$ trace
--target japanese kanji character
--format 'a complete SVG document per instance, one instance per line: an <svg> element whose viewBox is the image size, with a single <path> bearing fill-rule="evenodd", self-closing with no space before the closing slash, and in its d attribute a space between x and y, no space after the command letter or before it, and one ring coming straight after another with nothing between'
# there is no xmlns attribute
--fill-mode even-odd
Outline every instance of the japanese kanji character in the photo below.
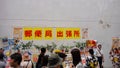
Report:
<svg viewBox="0 0 120 68"><path fill-rule="evenodd" d="M72 31L70 30L68 31L66 31L66 37L72 37Z"/></svg>
<svg viewBox="0 0 120 68"><path fill-rule="evenodd" d="M57 31L57 37L63 37L63 31Z"/></svg>
<svg viewBox="0 0 120 68"><path fill-rule="evenodd" d="M46 30L45 33L45 37L50 36L48 37L52 37L52 30Z"/></svg>
<svg viewBox="0 0 120 68"><path fill-rule="evenodd" d="M79 37L80 36L80 32L77 30L75 31L74 32L74 37Z"/></svg>
<svg viewBox="0 0 120 68"><path fill-rule="evenodd" d="M25 36L26 37L31 37L32 35L32 30L25 30L25 34L24 32Z"/></svg>
<svg viewBox="0 0 120 68"><path fill-rule="evenodd" d="M41 30L36 30L35 33L35 37L41 37L42 33Z"/></svg>

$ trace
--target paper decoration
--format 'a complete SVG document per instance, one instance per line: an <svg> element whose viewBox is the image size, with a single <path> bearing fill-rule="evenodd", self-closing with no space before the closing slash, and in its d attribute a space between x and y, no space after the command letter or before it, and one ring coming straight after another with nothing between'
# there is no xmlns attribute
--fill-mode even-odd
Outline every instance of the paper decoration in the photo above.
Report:
<svg viewBox="0 0 120 68"><path fill-rule="evenodd" d="M12 55L11 54L11 52L10 51L6 51L5 55L8 56Z"/></svg>
<svg viewBox="0 0 120 68"><path fill-rule="evenodd" d="M82 39L87 39L88 37L88 28L83 28L82 31Z"/></svg>
<svg viewBox="0 0 120 68"><path fill-rule="evenodd" d="M46 27L47 28L33 27L24 27L23 30L23 40L50 40L55 39L59 40L62 39L62 40L66 39L64 40L69 39L80 39L81 38L80 29L81 28L61 28L63 27L59 28L60 27L56 28Z"/></svg>
<svg viewBox="0 0 120 68"><path fill-rule="evenodd" d="M112 49L120 47L120 38L118 37L113 37L112 40Z"/></svg>
<svg viewBox="0 0 120 68"><path fill-rule="evenodd" d="M24 27L23 30L23 40L33 40L33 28L31 27Z"/></svg>
<svg viewBox="0 0 120 68"><path fill-rule="evenodd" d="M36 40L40 40L44 37L42 36L43 34L42 30L43 32L42 28L36 27L34 27L33 32L33 39Z"/></svg>
<svg viewBox="0 0 120 68"><path fill-rule="evenodd" d="M9 47L10 45L14 45L14 39L8 39L8 43Z"/></svg>
<svg viewBox="0 0 120 68"><path fill-rule="evenodd" d="M15 27L13 33L13 38L15 39L17 39L21 40L22 38L22 28L19 27Z"/></svg>
<svg viewBox="0 0 120 68"><path fill-rule="evenodd" d="M97 44L95 40L87 40L86 42L86 46L91 48L92 47L96 47L96 43Z"/></svg>
<svg viewBox="0 0 120 68"><path fill-rule="evenodd" d="M8 39L9 38L6 37L2 38L2 42L3 46L4 47L8 45Z"/></svg>
<svg viewBox="0 0 120 68"><path fill-rule="evenodd" d="M62 39L60 40L65 39L65 29L63 28L56 28L56 38L58 39Z"/></svg>
<svg viewBox="0 0 120 68"><path fill-rule="evenodd" d="M43 35L44 39L49 40L53 39L53 29L51 28L44 28Z"/></svg>

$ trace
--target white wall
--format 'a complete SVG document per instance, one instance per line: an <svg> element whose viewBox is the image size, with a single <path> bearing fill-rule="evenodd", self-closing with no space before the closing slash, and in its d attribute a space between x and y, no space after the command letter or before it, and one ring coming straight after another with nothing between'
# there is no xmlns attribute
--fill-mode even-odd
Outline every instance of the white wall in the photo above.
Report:
<svg viewBox="0 0 120 68"><path fill-rule="evenodd" d="M89 39L95 39L102 43L105 57L105 66L107 67L111 66L111 63L108 57L109 57L108 53L111 47L112 41L112 37L120 37L120 30L119 32L120 26L119 20L120 22L120 13L119 15L120 10L119 5L120 7L120 0L58 0L60 1L56 0L0 0L0 37L2 37L6 36L9 38L13 38L13 27L20 26L30 26L49 27L78 27L83 28L85 27L89 29ZM68 45L71 45L71 41L75 41L73 40L69 40L59 41L55 40L47 41L43 40L45 41L36 41L37 44L44 44L52 42L50 41L54 41L58 44L64 43ZM107 23L111 25L111 27L109 28L105 28L105 30L99 22L100 19L102 19L105 24ZM75 40L78 41L80 40Z"/></svg>

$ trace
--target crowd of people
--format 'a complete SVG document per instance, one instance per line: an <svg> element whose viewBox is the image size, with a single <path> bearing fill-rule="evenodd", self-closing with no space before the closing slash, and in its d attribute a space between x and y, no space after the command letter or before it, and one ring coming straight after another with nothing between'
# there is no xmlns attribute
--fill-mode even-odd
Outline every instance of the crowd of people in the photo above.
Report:
<svg viewBox="0 0 120 68"><path fill-rule="evenodd" d="M0 52L0 68L7 68L7 66L9 64L10 67L8 67L9 68L95 68L100 67L98 68L103 68L102 62L103 64L104 60L104 57L102 49L102 45L100 43L95 51L93 48L89 48L88 53L89 51L89 56L86 57L86 63L87 64L83 65L80 51L80 48L75 47L70 50L71 58L72 58L71 62L68 63L70 64L66 63L65 63L67 55L67 54L61 51L62 52L57 52L49 54L51 55L46 55L46 48L41 48L40 53L38 56L38 62L37 60L36 64L34 64L30 57L30 55L28 51L25 51L22 55L20 52L14 53L10 56L9 63L6 61L9 59L4 55L4 51L1 47ZM115 50L112 50L116 53L114 54L117 54L116 48ZM110 56L113 56L113 52L109 53L112 55ZM119 51L118 53L120 53Z"/></svg>
<svg viewBox="0 0 120 68"><path fill-rule="evenodd" d="M109 55L110 53L110 58L112 62L114 68L119 68L120 66L120 47L116 48L114 48L110 51Z"/></svg>

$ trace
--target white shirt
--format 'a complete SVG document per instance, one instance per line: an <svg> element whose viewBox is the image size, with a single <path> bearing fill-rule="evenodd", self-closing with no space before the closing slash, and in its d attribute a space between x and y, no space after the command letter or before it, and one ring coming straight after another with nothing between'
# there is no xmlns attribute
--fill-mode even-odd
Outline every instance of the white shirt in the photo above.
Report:
<svg viewBox="0 0 120 68"><path fill-rule="evenodd" d="M32 61L31 60L29 61L22 61L21 64L22 67L24 68L28 67L26 68L32 68Z"/></svg>
<svg viewBox="0 0 120 68"><path fill-rule="evenodd" d="M101 54L103 54L103 50L100 50L100 49L96 49L96 53L95 53L97 57L101 57L102 55ZM100 54L100 53L102 53Z"/></svg>

